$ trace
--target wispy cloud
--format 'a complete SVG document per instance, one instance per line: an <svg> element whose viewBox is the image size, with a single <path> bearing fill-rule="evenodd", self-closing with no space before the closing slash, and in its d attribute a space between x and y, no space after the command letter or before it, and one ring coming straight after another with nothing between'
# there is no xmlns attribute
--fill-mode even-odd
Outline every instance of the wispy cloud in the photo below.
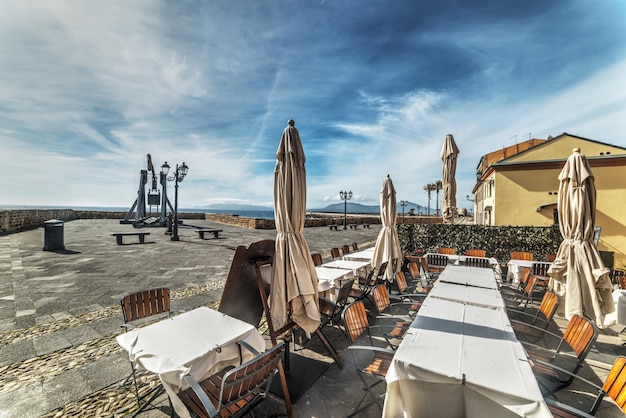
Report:
<svg viewBox="0 0 626 418"><path fill-rule="evenodd" d="M129 206L136 196L139 173L146 165L146 154L151 153L155 166L185 161L191 169L180 190L182 207L228 202L272 205L275 152L286 121L294 117L307 153L308 207L317 207L339 200L338 190L352 189L355 201L376 205L384 176L391 174L400 199L426 203L422 186L441 177L440 149L446 134L453 133L461 150L457 172L459 200L474 186L474 171L481 155L518 140L567 132L623 146L626 102L621 80L626 69L626 9L620 2L530 2L506 4L496 0L456 5L403 1L394 4L345 2L215 2L185 3L152 1L62 2L26 2L5 0L0 18L0 145L0 164L12 180L0 183L0 204L106 205Z"/></svg>

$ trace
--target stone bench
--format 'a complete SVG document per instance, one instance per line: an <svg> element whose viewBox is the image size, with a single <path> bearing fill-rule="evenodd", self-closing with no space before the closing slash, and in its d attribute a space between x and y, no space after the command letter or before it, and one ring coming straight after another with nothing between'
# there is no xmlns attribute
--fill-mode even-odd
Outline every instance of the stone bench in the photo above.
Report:
<svg viewBox="0 0 626 418"><path fill-rule="evenodd" d="M220 229L200 229L195 231L198 233L200 239L204 239L204 234L207 233L212 233L214 234L214 238L218 238L220 232L222 232L222 230Z"/></svg>
<svg viewBox="0 0 626 418"><path fill-rule="evenodd" d="M350 229L358 229L358 224L350 224L348 225Z"/></svg>
<svg viewBox="0 0 626 418"><path fill-rule="evenodd" d="M124 233L111 233L111 235L116 237L117 245L122 245L124 236L138 236L139 240L139 243L145 243L145 237L146 235L150 235L150 232L126 232Z"/></svg>
<svg viewBox="0 0 626 418"><path fill-rule="evenodd" d="M332 230L338 230L338 225L329 225L329 229Z"/></svg>
<svg viewBox="0 0 626 418"><path fill-rule="evenodd" d="M371 229L370 228L370 224L363 224L363 228Z"/></svg>

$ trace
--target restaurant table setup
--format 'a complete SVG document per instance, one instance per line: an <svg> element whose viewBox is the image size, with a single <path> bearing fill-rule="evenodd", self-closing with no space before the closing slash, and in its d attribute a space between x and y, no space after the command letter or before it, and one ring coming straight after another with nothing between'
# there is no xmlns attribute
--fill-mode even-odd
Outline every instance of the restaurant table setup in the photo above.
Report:
<svg viewBox="0 0 626 418"><path fill-rule="evenodd" d="M345 269L352 270L355 275L365 276L370 268L370 261L357 261L341 259L338 259L322 264L322 267L332 268Z"/></svg>
<svg viewBox="0 0 626 418"><path fill-rule="evenodd" d="M332 268L321 266L316 266L315 269L317 273L318 281L318 288L319 292L329 296L332 300L335 293L330 290L339 288L342 281L352 279L354 275L353 271L348 269Z"/></svg>
<svg viewBox="0 0 626 418"><path fill-rule="evenodd" d="M545 265L545 271L552 265L552 262L543 262L539 261L527 260L511 259L507 264L508 268L507 275L507 281L511 283L519 283L523 273L524 268L532 268L536 264Z"/></svg>
<svg viewBox="0 0 626 418"><path fill-rule="evenodd" d="M137 328L116 337L118 344L127 352L134 367L141 367L158 375L179 417L190 417L189 413L177 394L186 385L181 377L189 373L197 382L228 366L236 366L253 358L253 354L245 350L240 350L236 341L244 341L260 353L266 350L266 343L263 337L255 327L243 321L206 307L201 307L146 326Z"/></svg>
<svg viewBox="0 0 626 418"><path fill-rule="evenodd" d="M465 264L466 260L469 256L454 254L446 254L450 263L452 264L461 265ZM488 260L489 265L493 268L497 275L501 275L502 273L497 259L493 257L477 257L471 256L471 258L476 259L484 259ZM427 257L430 255L441 255L437 253L426 253L423 257Z"/></svg>
<svg viewBox="0 0 626 418"><path fill-rule="evenodd" d="M352 253L346 254L342 257L343 260L360 261L365 261L370 262L372 259L373 254L374 256L374 249L373 247Z"/></svg>
<svg viewBox="0 0 626 418"><path fill-rule="evenodd" d="M533 417L551 416L522 345L513 332L502 297L498 290L499 285L493 269L449 264L440 275L421 307L394 355L386 377L387 387L383 412L383 417L458 417L462 416Z"/></svg>

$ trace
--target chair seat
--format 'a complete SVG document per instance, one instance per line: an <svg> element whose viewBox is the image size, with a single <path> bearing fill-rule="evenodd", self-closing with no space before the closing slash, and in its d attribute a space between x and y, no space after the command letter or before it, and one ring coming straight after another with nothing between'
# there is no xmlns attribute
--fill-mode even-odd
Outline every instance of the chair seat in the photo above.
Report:
<svg viewBox="0 0 626 418"><path fill-rule="evenodd" d="M384 379L391 364L393 358L393 354L388 353L384 352L376 352L376 354L369 365L362 370L362 372L376 377Z"/></svg>

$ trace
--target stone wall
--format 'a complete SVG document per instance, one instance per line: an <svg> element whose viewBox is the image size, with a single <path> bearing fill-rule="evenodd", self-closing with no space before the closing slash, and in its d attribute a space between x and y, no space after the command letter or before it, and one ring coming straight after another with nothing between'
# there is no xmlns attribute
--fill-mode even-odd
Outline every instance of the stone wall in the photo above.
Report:
<svg viewBox="0 0 626 418"><path fill-rule="evenodd" d="M78 219L124 219L128 212L78 211L70 209L51 209L47 210L31 209L26 210L0 210L0 234L5 234L44 226L44 221L55 219L61 220L66 222ZM204 219L204 213L179 213L179 219Z"/></svg>
<svg viewBox="0 0 626 418"><path fill-rule="evenodd" d="M249 228L254 229L275 229L275 223L273 219L248 218L235 215L206 213L204 218L209 221ZM305 221L305 227L315 227L333 225L343 225L344 220L343 215L326 214L308 215ZM353 215L347 215L347 224L381 224L380 216Z"/></svg>

